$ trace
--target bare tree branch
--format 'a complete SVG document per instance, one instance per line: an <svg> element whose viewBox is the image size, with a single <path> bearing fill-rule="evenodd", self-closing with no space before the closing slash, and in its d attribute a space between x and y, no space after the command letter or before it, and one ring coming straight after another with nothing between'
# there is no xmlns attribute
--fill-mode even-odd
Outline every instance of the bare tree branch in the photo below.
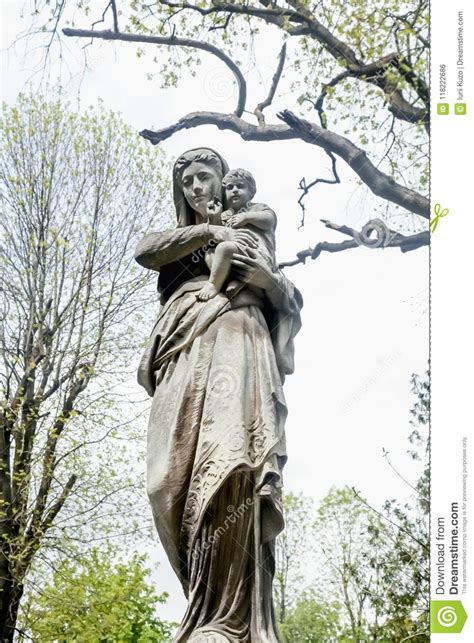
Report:
<svg viewBox="0 0 474 643"><path fill-rule="evenodd" d="M258 104L254 112L257 117L258 122L260 126L265 125L265 119L262 111L267 107L271 105L283 70L286 56L286 43L284 43L279 54L279 60L277 68L273 77L271 86L268 95L265 100Z"/></svg>
<svg viewBox="0 0 474 643"><path fill-rule="evenodd" d="M188 114L172 125L157 131L143 130L141 135L155 145L171 136L178 131L211 124L221 129L230 130L238 134L246 141L274 141L294 139L298 138L329 151L343 159L375 194L427 219L430 215L428 198L398 184L389 176L380 171L368 158L366 153L346 138L299 117L287 110L278 115L287 125L273 125L255 126L234 115L212 112L196 112Z"/></svg>
<svg viewBox="0 0 474 643"><path fill-rule="evenodd" d="M425 197L407 188L396 183L393 178L380 171L369 159L365 151L358 147L348 139L297 116L289 110L285 110L277 116L300 135L299 137L309 143L317 145L335 154L343 159L367 186L371 189L374 194L399 205L414 213L428 219L430 215L429 200Z"/></svg>
<svg viewBox="0 0 474 643"><path fill-rule="evenodd" d="M246 86L246 82L239 68L230 57L217 47L209 43L187 38L182 38L172 35L168 37L162 36L151 36L139 34L133 34L107 30L101 31L77 29L65 28L62 33L69 37L76 37L131 42L135 42L158 45L187 47L205 51L212 54L224 62L233 74L236 80L239 92L237 105L234 114L238 117L242 115L245 108L247 91Z"/></svg>
<svg viewBox="0 0 474 643"><path fill-rule="evenodd" d="M115 33L119 33L118 14L116 4L116 0L110 0L113 17L113 19L114 29Z"/></svg>
<svg viewBox="0 0 474 643"><path fill-rule="evenodd" d="M298 252L296 258L279 264L279 268L291 267L300 264L305 264L307 259L315 260L324 252L333 253L360 247L379 248L397 247L403 252L408 252L430 244L429 230L414 235L406 236L388 229L380 219L374 219L367 222L360 232L356 231L348 226L335 224L326 220L322 220L326 227L351 237L351 239L340 242L320 242L314 247ZM370 234L375 230L378 234L373 239ZM381 236L382 232L385 236Z"/></svg>
<svg viewBox="0 0 474 643"><path fill-rule="evenodd" d="M423 122L427 130L429 126L429 102L427 85L414 71L408 60L398 53L390 54L373 63L367 64L358 58L354 50L323 25L301 0L288 0L291 9L276 6L272 0L259 0L264 8L228 2L213 2L210 7L196 5L189 2L174 2L167 0L161 0L160 4L180 11L184 10L196 12L203 16L219 13L230 15L238 14L255 17L282 29L291 36L306 35L320 43L329 54L346 65L347 76L355 77L376 86L382 90L389 105L389 109L397 118L409 122ZM88 30L64 29L63 34L82 37L112 39L180 46L187 46L205 50L217 56L229 67L236 78L239 88L239 103L235 112L240 117L245 107L245 82L236 65L225 53L208 43L173 37L167 37L125 34L119 33L115 4L112 0L108 6L112 7L114 19L114 32L92 32ZM416 107L409 102L388 73L391 69L396 69L410 84L424 103L424 107Z"/></svg>
<svg viewBox="0 0 474 643"><path fill-rule="evenodd" d="M260 9L254 6L239 4L232 2L220 2L212 0L212 7L205 7L186 2L173 2L169 0L160 0L160 4L178 9L185 9L194 11L204 16L215 13L223 13L247 15L271 20L275 19L279 20L283 18L287 18L294 22L299 23L305 22L304 17L299 15L294 9L287 9L275 6L265 9Z"/></svg>
<svg viewBox="0 0 474 643"><path fill-rule="evenodd" d="M317 20L316 16L309 10L301 0L288 0L289 4L294 8L298 15L304 17L306 23L303 34L308 35L318 41L325 48L328 53L339 60L343 60L351 76L358 77L363 80L378 87L383 91L390 106L390 111L400 119L410 122L422 121L426 127L429 123L429 114L427 108L417 108L404 98L403 94L390 78L387 72L393 61L384 59L368 65L358 58L353 50ZM286 29L290 35L302 35L301 29ZM271 0L259 0L266 7L271 4Z"/></svg>
<svg viewBox="0 0 474 643"><path fill-rule="evenodd" d="M306 184L306 180L303 176L299 184L299 189L302 190L302 195L299 197L298 202L302 210L302 217L300 227L304 226L305 220L305 215L306 209L304 203L304 199L312 188L319 183L328 184L340 184L340 178L337 171L337 159L331 151L325 150L331 161L331 169L333 176L332 180L319 177Z"/></svg>
<svg viewBox="0 0 474 643"><path fill-rule="evenodd" d="M392 94L389 110L397 118L411 122L422 120L428 132L429 130L429 88L423 80L415 74L412 68L407 62L405 58L398 53L394 52L383 57L377 61L366 65L355 65L349 64L348 68L323 85L320 95L314 103L314 107L323 117L326 122L326 118L323 108L323 103L329 88L334 87L341 81L351 77L356 78L363 78L368 82L371 78L376 85L383 76L383 73L391 67L395 68L409 82L425 105L425 109L421 108L414 108L410 105L408 111L405 103L399 100L397 96Z"/></svg>

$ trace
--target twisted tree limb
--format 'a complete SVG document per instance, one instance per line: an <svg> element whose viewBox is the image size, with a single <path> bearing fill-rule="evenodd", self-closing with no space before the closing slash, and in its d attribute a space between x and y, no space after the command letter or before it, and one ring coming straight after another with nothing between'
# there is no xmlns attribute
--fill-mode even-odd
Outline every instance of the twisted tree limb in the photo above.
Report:
<svg viewBox="0 0 474 643"><path fill-rule="evenodd" d="M425 231L412 235L407 236L389 229L380 219L374 219L367 222L359 232L348 226L335 224L326 220L322 220L326 227L351 237L352 238L341 242L320 242L314 247L298 252L295 259L280 263L279 268L291 267L300 264L305 264L307 259L315 260L324 252L334 253L357 247L379 248L398 247L403 253L411 251L423 246L429 245L430 241L429 231ZM370 236L373 231L377 232L375 237Z"/></svg>
<svg viewBox="0 0 474 643"><path fill-rule="evenodd" d="M288 110L277 115L286 125L267 125L259 126L253 125L234 115L215 112L194 112L183 117L174 124L158 131L144 130L139 133L153 144L158 144L182 129L190 129L204 125L214 125L220 129L233 131L246 141L273 141L299 139L333 153L343 159L369 188L375 194L429 220L429 200L412 190L398 184L389 176L380 171L369 159L365 151L359 148L348 139L297 116Z"/></svg>

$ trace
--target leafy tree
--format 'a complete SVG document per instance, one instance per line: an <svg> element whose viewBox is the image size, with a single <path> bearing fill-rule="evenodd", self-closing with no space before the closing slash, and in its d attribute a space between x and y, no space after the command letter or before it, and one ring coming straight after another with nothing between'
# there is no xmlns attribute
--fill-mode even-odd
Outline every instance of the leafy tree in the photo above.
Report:
<svg viewBox="0 0 474 643"><path fill-rule="evenodd" d="M402 504L395 500L386 501L381 512L374 508L353 488L332 489L315 510L310 499L289 493L285 498L286 531L277 541L275 596L281 630L287 641L345 640L349 641L412 640L419 643L429 640L429 437L424 434L429 422L429 375L424 378L412 376L411 384L417 400L412 410L411 457L422 461L422 474L414 486L415 504ZM313 578L313 590L309 590L308 560L304 556L309 550L316 562L316 573ZM392 466L386 453L387 463Z"/></svg>
<svg viewBox="0 0 474 643"><path fill-rule="evenodd" d="M380 571L378 566L372 563L372 559L378 557L387 531L379 516L357 498L351 488L345 487L341 489L332 488L321 502L317 511L316 526L317 540L323 556L317 585L323 587L341 607L342 622L346 625L351 640L373 640L371 630L378 631L381 618L381 606L376 602L371 601L371 597L378 597L380 589L379 575Z"/></svg>
<svg viewBox="0 0 474 643"><path fill-rule="evenodd" d="M25 580L35 560L64 555L69 546L92 540L94 527L103 539L143 528L143 520L137 520L142 503L136 500L137 480L127 463L138 458L130 412L120 409L121 383L129 376L131 355L136 355L141 333L141 311L151 295L147 280L133 265L133 246L152 220L155 227L166 219L162 155L149 150L116 115L100 108L74 114L59 99L51 101L30 95L20 97L16 106L3 105L0 124L0 177L3 211L0 226L2 236L0 334L2 352L0 458L0 640L12 640Z"/></svg>
<svg viewBox="0 0 474 643"><path fill-rule="evenodd" d="M188 0L105 0L98 7L87 0L65 3L61 0L34 0L34 16L47 30L46 50L50 53L55 39L61 35L139 43L138 56L144 56L148 50L159 65L159 74L165 86L177 85L184 70L197 71L202 56L212 56L219 67L215 79L217 85L234 83L237 92L234 112L198 111L197 104L173 124L165 124L157 131L144 130L143 135L155 144L183 129L209 124L235 132L246 140L269 142L293 139L321 148L329 155L331 174L301 180L302 199L319 182L340 183L336 160L341 159L350 167L364 188L365 210L371 222L359 231L325 221L327 226L350 237L342 243L319 243L314 248L301 252L293 263L316 257L323 251L335 252L363 245L374 247L398 246L405 252L427 244L429 240L426 221L429 217L427 161L428 157L429 110L428 66L429 47L428 32L429 2L424 0L258 0L193 2ZM258 87L263 99L258 104L248 105L248 90L254 81L252 71L266 66L269 54L264 42L270 36L279 38L282 47L279 58L275 54L275 72L264 88ZM270 114L274 102L278 106Z"/></svg>
<svg viewBox="0 0 474 643"><path fill-rule="evenodd" d="M390 546L383 549L377 563L381 571L380 580L383 585L385 621L383 629L384 635L393 640L412 640L418 643L429 640L429 567L429 510L430 504L429 437L423 433L429 426L430 396L429 373L426 377L412 376L412 389L417 399L411 412L414 418L412 432L409 439L415 448L409 452L413 458L421 461L423 465L422 473L414 486L415 503L402 505L395 500L388 500L384 507L384 514L392 526Z"/></svg>
<svg viewBox="0 0 474 643"><path fill-rule="evenodd" d="M391 641L413 640L419 643L429 640L428 615L429 589L429 554L427 532L428 516L408 505L402 506L395 501L387 502L382 511L375 510L354 490L346 487L341 489L332 489L321 502L316 512L308 511L309 501L301 497L291 497L287 520L291 545L279 551L281 544L277 540L277 568L275 593L281 632L288 642L332 640L345 641ZM310 551L316 564L312 583L306 570L306 551ZM416 380L422 396L426 393L422 381ZM286 571L287 584L282 586L282 570ZM286 597L283 615L280 602L282 595ZM285 560L284 551L290 551L291 555ZM303 538L306 524L311 525Z"/></svg>
<svg viewBox="0 0 474 643"><path fill-rule="evenodd" d="M308 560L313 542L314 506L312 500L301 494L288 493L284 495L283 501L285 518L285 530L277 537L275 554L276 566L273 589L279 623L285 622L288 607L293 604L299 594L304 583Z"/></svg>
<svg viewBox="0 0 474 643"><path fill-rule="evenodd" d="M132 643L170 641L173 625L162 621L157 617L156 609L167 600L167 593L156 594L147 579L149 572L144 566L145 558L135 555L129 561L115 562L111 552L100 553L97 549L92 549L89 557L78 564L70 560L63 561L55 571L50 582L44 586L25 615L25 622L20 625L35 641L61 642L70 641L127 642Z"/></svg>
<svg viewBox="0 0 474 643"><path fill-rule="evenodd" d="M410 441L414 446L410 456L423 462L422 474L413 488L416 502L403 504L395 500L387 500L381 512L374 509L354 490L334 490L323 502L319 510L319 525L324 543L323 551L329 564L329 581L335 588L350 624L351 636L356 640L406 640L418 642L429 641L429 437L423 434L429 423L429 377L412 376L412 389L417 399L411 412L414 418Z"/></svg>
<svg viewBox="0 0 474 643"><path fill-rule="evenodd" d="M325 600L318 600L315 591L301 595L298 599L294 607L288 610L284 623L280 624L280 631L287 643L318 643L325 641L344 640L345 632L341 624L340 605L332 604Z"/></svg>

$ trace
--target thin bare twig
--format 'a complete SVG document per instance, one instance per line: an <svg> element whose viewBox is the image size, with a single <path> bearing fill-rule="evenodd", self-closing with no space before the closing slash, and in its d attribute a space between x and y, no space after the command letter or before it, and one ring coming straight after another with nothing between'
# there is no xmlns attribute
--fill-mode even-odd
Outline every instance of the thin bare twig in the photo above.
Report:
<svg viewBox="0 0 474 643"><path fill-rule="evenodd" d="M257 105L254 112L257 117L259 125L265 125L265 119L262 111L267 107L271 105L283 70L286 56L286 43L284 43L280 52L278 65L272 80L271 86L267 96L262 102Z"/></svg>
<svg viewBox="0 0 474 643"><path fill-rule="evenodd" d="M423 542L414 536L406 529L393 521L381 512L373 507L362 498L354 487L351 488L356 498L363 504L373 512L377 514L379 517L407 535L415 542L425 551L429 549L429 545L427 542Z"/></svg>
<svg viewBox="0 0 474 643"><path fill-rule="evenodd" d="M390 467L394 472L403 482L420 496L420 498L426 501L429 501L429 498L420 494L420 491L415 487L403 476L401 474L395 467L390 460L388 456L390 453L383 448L383 456L387 462Z"/></svg>
<svg viewBox="0 0 474 643"><path fill-rule="evenodd" d="M337 159L331 151L325 150L326 153L331 160L331 168L333 175L333 179L317 178L307 184L304 176L299 183L299 188L304 193L298 198L298 203L302 211L302 216L300 224L300 227L304 227L306 208L304 204L304 199L312 188L319 183L328 184L340 184L340 178L337 171Z"/></svg>

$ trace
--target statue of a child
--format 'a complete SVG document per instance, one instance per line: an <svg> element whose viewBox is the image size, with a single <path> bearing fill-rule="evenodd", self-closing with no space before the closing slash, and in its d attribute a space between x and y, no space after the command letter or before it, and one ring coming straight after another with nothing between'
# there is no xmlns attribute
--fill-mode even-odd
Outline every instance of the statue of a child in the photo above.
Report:
<svg viewBox="0 0 474 643"><path fill-rule="evenodd" d="M216 225L224 225L234 228L247 228L251 230L257 235L259 242L257 251L264 256L272 270L276 270L275 247L275 232L277 220L274 212L268 205L251 201L256 192L256 183L251 173L243 169L236 169L228 172L223 179L223 185L225 193L225 211L217 198L207 204L207 212L209 223ZM205 260L210 270L209 280L197 294L197 299L204 301L208 300L216 296L228 278L231 270L231 262L235 252L246 254L248 249L229 241L225 241L206 251ZM231 297L239 287L239 283L231 280L226 289L226 294Z"/></svg>

